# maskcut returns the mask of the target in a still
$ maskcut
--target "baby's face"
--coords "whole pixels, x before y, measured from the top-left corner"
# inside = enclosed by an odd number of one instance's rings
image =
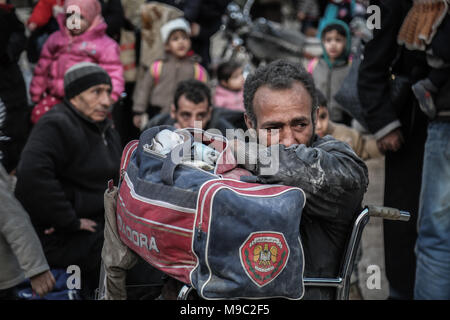
[[[88,21],[81,15],[78,16],[74,14],[69,14],[67,15],[66,16],[66,26],[70,33],[74,36],[79,35],[83,33],[88,29],[89,25]]]
[[[167,51],[171,53],[177,57],[178,58],[184,58],[191,47],[191,41],[188,35],[185,31],[181,30],[177,30],[173,32],[172,32],[165,46]]]
[[[315,133],[320,137],[321,137],[325,136],[328,129],[329,119],[328,109],[327,108],[323,106],[319,106],[317,121],[315,129]]]
[[[227,88],[234,91],[239,91],[243,88],[245,80],[243,74],[243,68],[239,68],[235,70],[227,81],[221,84],[223,85]]]
[[[346,44],[346,38],[340,34],[335,30],[331,30],[324,35],[322,41],[328,56],[332,61],[335,60],[341,56],[345,48]]]

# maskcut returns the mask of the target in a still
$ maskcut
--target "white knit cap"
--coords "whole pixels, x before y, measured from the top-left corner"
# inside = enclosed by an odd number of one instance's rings
[[[163,25],[160,30],[162,41],[165,44],[169,38],[172,32],[176,31],[177,30],[184,30],[189,36],[191,32],[191,30],[189,24],[184,18],[176,18],[178,19],[171,20]]]

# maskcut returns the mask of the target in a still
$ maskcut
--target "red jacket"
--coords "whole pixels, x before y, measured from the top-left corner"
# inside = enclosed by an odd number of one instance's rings
[[[30,17],[27,23],[28,26],[31,23],[35,23],[37,27],[41,27],[47,24],[52,16],[53,14],[53,7],[56,5],[63,6],[64,4],[64,0],[39,0],[39,1],[34,8]]]

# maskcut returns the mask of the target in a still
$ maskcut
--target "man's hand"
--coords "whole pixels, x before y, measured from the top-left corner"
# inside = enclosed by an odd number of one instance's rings
[[[84,230],[94,232],[96,231],[95,228],[97,226],[96,222],[93,221],[89,219],[83,218],[81,218],[80,221],[80,230]],[[52,227],[44,230],[44,234],[49,235],[55,232],[55,228]]]
[[[239,165],[250,171],[255,171],[257,167],[258,161],[258,153],[261,149],[260,145],[246,143],[239,139],[236,138],[230,142],[229,146],[238,164]]]
[[[199,35],[200,31],[200,25],[198,23],[194,22],[190,24],[191,32],[191,37],[195,37]]]
[[[377,141],[377,145],[381,152],[385,153],[387,151],[398,151],[403,143],[404,143],[404,139],[401,131],[400,128],[397,128]]]
[[[44,230],[44,234],[48,235],[52,234],[55,230],[52,226],[51,228],[47,229]]]
[[[144,115],[142,114],[137,114],[139,115],[134,115],[133,119],[133,123],[137,128],[141,129],[144,117]]]
[[[300,21],[302,21],[306,18],[306,14],[302,11],[298,11],[297,14],[297,19]]]
[[[85,218],[81,218],[80,221],[80,230],[84,230],[92,232],[94,232],[96,231],[95,226],[96,228],[97,224],[95,221]]]
[[[48,270],[31,278],[30,279],[30,280],[33,291],[37,293],[40,297],[44,297],[45,295],[51,291],[52,291],[56,281],[55,280],[50,270]]]
[[[36,23],[32,22],[29,24],[28,25],[28,29],[32,32],[37,29],[37,27]]]

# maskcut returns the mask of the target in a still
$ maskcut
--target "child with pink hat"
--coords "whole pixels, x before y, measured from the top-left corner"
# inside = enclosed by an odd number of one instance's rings
[[[36,123],[41,116],[64,98],[64,73],[72,66],[80,62],[92,62],[98,64],[107,71],[112,80],[112,99],[117,101],[124,89],[123,67],[120,60],[120,52],[119,45],[105,33],[107,26],[101,14],[101,6],[98,0],[66,0],[64,4],[64,12],[57,17],[60,29],[52,34],[45,43],[38,62],[35,68],[30,90],[32,101],[36,103],[32,113],[32,122]]]

